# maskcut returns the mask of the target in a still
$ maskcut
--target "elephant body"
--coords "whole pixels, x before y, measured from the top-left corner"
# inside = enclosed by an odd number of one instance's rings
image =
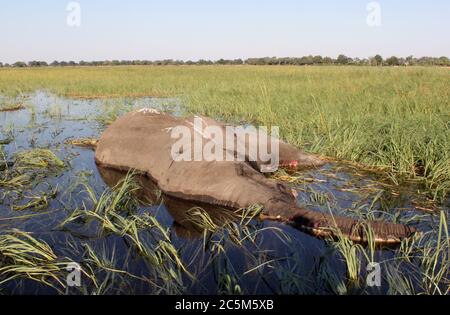
[[[174,158],[174,146],[178,142],[173,136],[174,128],[182,127],[203,140],[204,146],[211,142],[211,136],[195,128],[195,119],[199,120],[203,126],[213,126],[224,131],[227,126],[209,118],[180,118],[147,109],[127,113],[107,128],[98,142],[95,155],[96,163],[101,166],[123,171],[135,170],[149,177],[163,193],[169,196],[189,201],[193,201],[235,209],[243,209],[257,204],[263,207],[262,218],[280,221],[291,225],[316,236],[325,237],[343,234],[355,241],[363,241],[367,238],[365,232],[368,224],[374,232],[376,241],[380,243],[395,243],[412,234],[415,230],[404,225],[381,222],[372,222],[362,223],[349,218],[338,217],[296,207],[296,199],[291,189],[282,183],[267,178],[261,171],[267,163],[257,158],[250,160],[248,155],[238,160],[227,161],[223,160],[195,160],[194,153],[190,152],[192,159],[179,161]],[[275,142],[279,148],[279,164],[284,167],[314,167],[325,164],[319,157],[307,154],[284,142]],[[247,149],[261,145],[233,135],[236,142]],[[237,156],[241,153],[227,152]],[[183,155],[187,152],[175,152]],[[224,151],[230,151],[227,147]]]

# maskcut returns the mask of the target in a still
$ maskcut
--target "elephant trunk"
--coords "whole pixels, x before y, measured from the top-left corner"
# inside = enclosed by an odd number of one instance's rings
[[[355,242],[362,243],[368,243],[372,239],[375,244],[383,245],[396,244],[400,243],[403,239],[409,237],[417,231],[415,228],[406,225],[377,221],[362,221],[346,217],[335,216],[314,211],[296,208],[291,210],[295,213],[285,221],[296,228],[314,236],[322,238],[339,238],[344,236]]]

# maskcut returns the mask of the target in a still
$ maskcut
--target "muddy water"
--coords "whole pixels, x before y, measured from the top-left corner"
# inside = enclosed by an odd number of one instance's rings
[[[89,225],[61,227],[60,223],[75,209],[83,208],[91,202],[81,183],[88,183],[98,196],[125,175],[111,171],[98,169],[94,162],[94,153],[91,149],[78,148],[66,143],[69,139],[98,137],[104,128],[102,117],[144,107],[166,110],[176,114],[181,111],[177,100],[148,98],[136,100],[73,100],[60,98],[44,92],[37,92],[24,99],[27,109],[13,112],[0,112],[0,141],[8,139],[3,147],[7,160],[11,160],[15,152],[35,148],[49,148],[65,163],[65,169],[48,174],[21,193],[8,193],[5,187],[0,187],[0,232],[15,229],[32,232],[35,237],[48,243],[58,255],[82,262],[86,244],[109,257],[114,263],[115,268],[125,270],[134,275],[146,277],[150,267],[139,257],[122,237],[111,234],[99,234],[95,228]],[[222,271],[243,277],[239,282],[242,292],[253,294],[285,292],[280,280],[280,270],[291,270],[287,276],[304,283],[292,293],[330,293],[330,289],[323,287],[321,277],[332,272],[342,282],[345,277],[344,265],[330,245],[286,226],[271,222],[252,222],[250,228],[263,230],[258,234],[257,245],[244,243],[242,248],[230,242],[225,244],[226,255],[210,263],[211,253],[203,252],[204,244],[203,233],[187,221],[184,211],[196,205],[163,198],[163,204],[142,204],[137,212],[153,214],[164,227],[169,228],[171,241],[192,273],[198,277],[196,283],[185,278],[184,293],[219,293],[218,284]],[[296,182],[291,184],[299,191],[298,202],[299,206],[356,217],[367,217],[407,223],[426,232],[437,228],[438,217],[422,210],[435,210],[417,190],[414,185],[396,187],[380,181],[377,175],[362,172],[349,166],[329,164],[321,168],[300,173]],[[0,288],[0,292],[13,293],[54,293],[53,289],[28,281],[11,281]],[[120,283],[112,283],[109,293],[156,293],[153,287],[139,280],[128,280],[125,290]],[[12,205],[24,205],[35,196],[47,196],[49,205],[44,209],[28,209],[21,211],[12,211]],[[391,249],[377,251],[377,258],[381,260],[388,259],[394,254]],[[385,293],[387,287],[373,288],[374,293]],[[211,235],[211,242],[218,241],[219,236]],[[251,271],[263,262],[264,266]],[[85,292],[91,292],[87,283]],[[209,211],[214,215],[214,209]]]

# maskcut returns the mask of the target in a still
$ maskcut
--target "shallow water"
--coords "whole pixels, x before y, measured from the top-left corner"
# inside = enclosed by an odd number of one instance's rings
[[[133,250],[124,238],[113,234],[98,233],[96,228],[90,225],[71,225],[63,228],[59,225],[72,211],[89,203],[88,195],[80,184],[86,180],[98,196],[109,187],[104,178],[119,178],[124,175],[97,169],[92,150],[66,144],[66,140],[89,137],[98,138],[104,128],[99,118],[113,108],[120,112],[146,107],[169,111],[178,115],[182,108],[176,99],[102,100],[74,100],[61,98],[44,92],[38,92],[24,99],[27,109],[13,112],[0,112],[0,140],[11,139],[10,143],[3,146],[7,160],[11,160],[15,152],[32,148],[50,148],[66,165],[63,170],[46,175],[45,179],[35,183],[22,194],[6,193],[6,188],[0,187],[0,233],[14,228],[33,233],[36,238],[46,241],[57,254],[81,262],[85,251],[85,243],[114,260],[115,267],[136,275],[146,276],[151,268]],[[201,250],[205,247],[203,233],[185,223],[184,210],[194,205],[166,199],[161,205],[140,205],[138,213],[152,213],[164,227],[169,229],[171,242],[179,252],[188,269],[197,276],[198,281],[191,282],[185,277],[184,293],[218,293],[218,283],[223,270],[241,276],[240,286],[244,293],[265,294],[283,292],[283,284],[279,282],[281,266],[292,273],[286,276],[306,282],[291,292],[298,293],[307,292],[330,293],[329,289],[321,286],[320,275],[332,273],[340,280],[345,278],[344,265],[329,243],[311,237],[290,227],[272,222],[252,222],[250,228],[263,230],[258,234],[256,243],[244,243],[242,248],[231,242],[224,243],[226,254],[210,263],[211,252]],[[417,193],[418,187],[412,184],[396,187],[380,180],[378,175],[361,171],[346,165],[328,164],[321,168],[302,172],[298,181],[292,185],[299,191],[298,202],[299,206],[357,217],[369,217],[407,223],[426,232],[437,228],[439,217],[432,213],[422,212],[423,208],[431,208],[425,197]],[[30,281],[13,281],[4,285],[3,290],[7,293],[54,293],[53,289]],[[115,283],[107,293],[156,293],[153,287],[142,281],[132,279],[123,287]],[[33,197],[44,193],[49,197],[49,205],[46,209],[13,211],[11,205],[23,205]],[[389,259],[393,254],[391,249],[377,251],[377,260]],[[372,292],[383,293],[387,290],[385,285],[380,288],[374,288]],[[211,235],[210,242],[219,242],[221,236]],[[253,271],[262,261],[263,266]],[[287,259],[296,256],[295,261]],[[433,205],[437,211],[440,206]],[[142,237],[147,237],[144,230]]]

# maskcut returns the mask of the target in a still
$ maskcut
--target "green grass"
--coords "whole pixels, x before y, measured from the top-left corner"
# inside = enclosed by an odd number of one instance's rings
[[[414,179],[423,183],[424,189],[432,199],[444,201],[450,190],[450,82],[449,68],[435,68],[301,67],[208,66],[202,67],[154,67],[137,66],[133,67],[90,67],[30,69],[0,69],[0,94],[12,97],[44,88],[61,96],[87,98],[156,96],[178,97],[183,101],[187,111],[220,118],[229,121],[281,126],[281,136],[291,143],[316,153],[382,170],[386,177],[395,183],[400,183],[407,179]],[[107,123],[116,117],[114,108],[98,120]]]
[[[33,188],[45,181],[48,176],[57,174],[63,171],[65,164],[51,150],[38,148],[14,152],[12,162],[7,163],[5,154],[0,149],[0,190],[2,193],[2,203],[9,203],[11,210],[16,211],[32,210],[35,211],[46,210],[49,206],[49,202],[57,196],[59,188],[47,183],[47,187],[46,191],[33,192]]]
[[[114,234],[127,240],[146,262],[152,272],[147,281],[154,285],[157,293],[173,294],[182,293],[182,273],[192,277],[181,260],[178,252],[171,242],[169,231],[165,228],[152,216],[147,213],[141,216],[134,214],[138,206],[138,201],[134,195],[139,187],[133,179],[133,174],[129,174],[111,190],[107,190],[97,199],[91,187],[85,184],[83,185],[92,199],[93,209],[81,209],[73,211],[65,221],[61,223],[61,228],[75,222],[80,221],[85,222],[94,221],[99,224],[98,233],[102,235]],[[97,267],[104,269],[104,265],[93,250],[88,250],[90,260],[96,263]],[[152,239],[148,240],[142,236],[141,231],[151,232]]]
[[[73,210],[60,225],[61,231],[83,231],[85,227],[95,225],[97,233],[86,238],[104,239],[112,236],[122,238],[129,248],[128,254],[135,260],[138,256],[147,264],[144,274],[135,274],[128,270],[128,258],[117,257],[115,246],[106,245],[93,247],[87,243],[79,244],[68,239],[65,250],[73,257],[77,257],[85,279],[82,286],[71,293],[92,294],[128,294],[138,283],[144,283],[150,287],[149,292],[156,294],[187,294],[191,287],[202,283],[203,277],[210,272],[214,272],[216,294],[253,294],[252,288],[248,286],[249,279],[259,279],[254,289],[267,286],[273,294],[373,294],[373,289],[366,286],[364,269],[368,263],[379,262],[382,268],[382,283],[387,285],[388,294],[437,294],[448,295],[450,291],[449,272],[450,264],[449,257],[450,241],[445,210],[440,213],[439,224],[425,234],[404,240],[402,244],[383,260],[377,260],[373,238],[368,238],[369,245],[364,247],[353,243],[343,236],[336,240],[328,240],[325,250],[316,262],[306,270],[301,255],[308,255],[309,251],[278,227],[265,227],[253,220],[261,210],[259,206],[235,212],[232,219],[217,224],[206,211],[197,207],[188,211],[188,216],[203,235],[196,250],[177,248],[172,239],[170,228],[166,228],[150,213],[136,213],[140,203],[137,198],[140,187],[132,174],[128,174],[115,186],[97,194],[88,183],[83,181],[78,184],[86,194],[82,208]],[[47,243],[26,232],[14,230],[0,232],[0,285],[13,281],[32,280],[54,288],[59,293],[63,294],[65,289],[65,268],[72,260],[54,252]],[[278,239],[289,251],[284,255],[273,255],[273,250],[264,245],[263,238]],[[344,274],[333,263],[336,257],[343,267]],[[239,255],[242,259],[231,259],[231,255]]]
[[[22,104],[18,103],[19,104],[0,103],[0,112],[18,111],[19,110],[25,109],[25,108]]]
[[[5,99],[4,95],[0,95],[0,112],[9,112],[22,110],[26,108],[23,103],[23,99],[15,99],[15,97],[11,99],[7,97]]]
[[[0,286],[15,279],[29,279],[52,287],[60,293],[64,293],[63,289],[66,288],[66,268],[69,263],[74,262],[67,258],[58,257],[46,242],[34,238],[32,234],[18,230],[4,231],[0,234]]]
[[[0,95],[5,95],[14,103],[28,93],[40,89],[45,89],[62,96],[88,98],[159,96],[176,97],[182,101],[187,112],[201,113],[228,121],[280,126],[283,137],[292,143],[311,151],[378,171],[395,185],[411,179],[423,184],[422,188],[433,199],[444,202],[450,187],[450,142],[449,69],[440,68],[279,67],[100,67],[92,68],[0,69]],[[256,207],[233,214],[234,220],[219,223],[201,208],[192,208],[187,215],[200,236],[200,246],[193,250],[172,242],[175,227],[167,227],[150,213],[138,214],[139,203],[133,193],[138,189],[131,174],[115,187],[98,192],[85,182],[73,182],[76,203],[68,202],[63,209],[49,210],[49,201],[54,200],[60,188],[49,184],[34,191],[33,187],[68,169],[70,165],[66,158],[60,160],[61,152],[41,148],[9,153],[13,166],[5,165],[7,148],[1,147],[14,140],[14,127],[13,123],[1,127],[3,135],[0,140],[0,187],[12,210],[21,211],[10,217],[0,219],[0,224],[43,216],[58,211],[67,211],[67,216],[57,233],[74,230],[74,235],[94,228],[95,240],[118,239],[127,245],[128,258],[119,257],[115,248],[105,243],[75,240],[62,246],[40,240],[38,235],[16,230],[0,230],[0,284],[19,281],[32,280],[51,286],[59,293],[65,293],[65,266],[75,257],[89,281],[75,293],[92,294],[115,294],[131,292],[137,281],[150,286],[152,293],[188,293],[195,285],[201,293],[203,282],[211,271],[214,275],[212,291],[222,294],[252,294],[248,279],[258,279],[254,289],[269,287],[273,294],[372,294],[373,290],[365,286],[365,266],[378,258],[372,240],[366,248],[342,238],[327,242],[326,250],[309,270],[305,270],[305,251],[280,228],[266,227],[253,220],[261,209]],[[448,211],[436,212],[436,223],[431,231],[403,242],[399,248],[391,251],[393,257],[381,262],[384,280],[389,294],[449,294],[450,243],[447,220]],[[303,186],[310,195],[308,203],[332,206],[333,196],[313,188],[323,180],[304,173],[289,174],[281,170],[272,177]],[[390,203],[383,205],[383,190],[370,204],[362,200],[347,210],[359,219],[398,220],[390,211]],[[105,126],[130,109],[129,102],[108,99],[94,119]],[[263,237],[280,239],[290,251],[285,257],[274,255],[270,247],[261,246]],[[127,263],[138,258],[143,260],[147,268],[144,273],[134,274]],[[43,114],[58,121],[62,116],[61,105],[55,104]],[[361,193],[375,194],[379,187],[369,182]],[[92,138],[66,142],[74,145],[91,146]],[[336,256],[342,268],[336,268]],[[415,215],[407,220],[421,220]]]
[[[59,159],[53,152],[47,149],[32,149],[24,151],[17,152],[14,157],[16,167],[22,170],[30,169],[51,168],[61,168],[64,166],[64,162]]]

